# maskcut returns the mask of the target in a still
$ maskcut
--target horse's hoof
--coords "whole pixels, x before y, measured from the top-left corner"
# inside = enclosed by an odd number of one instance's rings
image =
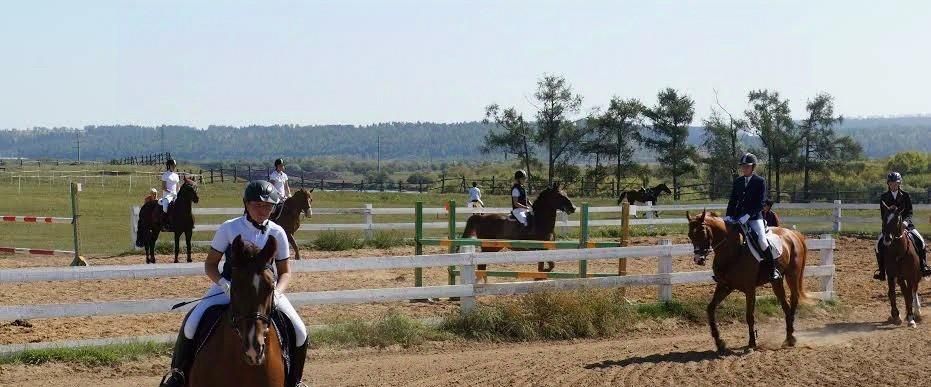
[[[178,263],[180,262],[176,259],[175,258],[174,263]]]
[[[789,336],[791,337],[787,337],[784,343],[784,346],[790,347],[794,347],[796,345],[797,341],[797,339],[793,336]]]
[[[913,320],[908,322],[908,327],[913,328],[917,328],[917,323]]]
[[[902,320],[898,317],[890,317],[889,321],[888,319],[887,322],[887,323],[895,325],[900,325],[902,324]]]
[[[188,258],[187,261],[189,263],[193,262],[192,259]]]

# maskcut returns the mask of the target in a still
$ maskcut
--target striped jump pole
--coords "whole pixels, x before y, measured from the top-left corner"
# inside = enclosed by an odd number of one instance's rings
[[[59,250],[33,249],[28,248],[6,247],[0,247],[0,254],[21,254],[30,255],[53,256],[70,256],[74,255],[75,251]]]
[[[4,222],[19,223],[56,224],[71,224],[73,220],[71,218],[59,217],[26,216],[0,215],[0,221]]]

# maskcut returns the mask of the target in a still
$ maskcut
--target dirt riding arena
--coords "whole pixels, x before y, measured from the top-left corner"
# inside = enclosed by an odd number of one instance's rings
[[[673,385],[924,385],[931,375],[931,339],[927,323],[913,329],[884,325],[888,312],[884,284],[871,279],[874,262],[871,241],[841,238],[834,258],[837,269],[835,288],[848,313],[842,317],[818,315],[800,319],[798,348],[780,349],[784,323],[776,318],[757,324],[762,348],[750,352],[740,348],[746,343],[745,324],[724,324],[723,335],[736,353],[718,358],[706,327],[674,321],[643,321],[626,334],[612,339],[501,344],[457,341],[432,343],[408,349],[313,349],[304,376],[315,386],[374,385]],[[197,296],[207,287],[207,278],[197,277],[14,284],[0,285],[4,304],[53,303]],[[182,316],[168,313],[132,316],[70,318],[31,320],[31,328],[0,322],[0,344],[174,333]],[[154,386],[170,360],[160,357],[126,363],[113,369],[57,364],[37,366],[0,366],[0,386]],[[303,291],[411,286],[414,277],[407,269],[333,274],[300,272],[292,283],[291,291]],[[431,304],[392,303],[299,308],[308,324],[323,324],[348,318],[381,316],[391,308],[415,317],[436,317],[458,308],[456,303],[442,302]],[[60,258],[17,257],[0,259],[0,267],[63,265]],[[305,252],[311,257],[409,255],[410,247],[387,251],[369,250],[338,253]],[[710,297],[712,286],[674,286],[674,297],[693,296]],[[656,259],[630,260],[629,273],[655,273]],[[656,288],[630,289],[627,297],[634,301],[654,300]],[[142,256],[95,259],[92,264],[141,263]],[[443,284],[446,280],[444,269],[425,270],[426,284]],[[616,272],[616,261],[589,262],[591,272]],[[691,264],[689,257],[676,257],[674,271],[703,270]],[[556,270],[574,271],[576,267],[571,263],[561,263]],[[658,244],[658,238],[636,240],[636,244]],[[818,252],[810,252],[808,264],[818,264]],[[931,299],[928,285],[920,291],[924,299]],[[816,290],[815,279],[809,279],[808,290]],[[673,238],[673,243],[685,243],[682,238]]]

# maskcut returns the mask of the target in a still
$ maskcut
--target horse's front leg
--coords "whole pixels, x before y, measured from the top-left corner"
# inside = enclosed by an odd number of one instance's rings
[[[300,260],[301,258],[300,257],[299,248],[296,243],[292,234],[288,233],[286,233],[287,238],[290,245],[293,250],[294,254],[295,260]]]
[[[178,261],[180,250],[180,241],[181,233],[175,230],[174,235],[174,263],[178,263],[180,261]]]
[[[904,298],[906,313],[906,321],[909,327],[918,327],[914,320],[913,307],[914,294],[912,290],[912,285],[911,281],[907,281],[903,278],[898,279],[898,283]]]
[[[191,230],[189,231],[185,231],[185,235],[187,258],[187,262],[192,262],[192,237],[193,231]]]
[[[887,279],[888,289],[887,295],[891,306],[890,317],[887,322],[897,325],[900,325],[902,322],[899,315],[899,311],[897,307],[896,300],[896,292],[895,285],[896,287],[895,277],[891,275],[887,275]]]
[[[748,326],[749,335],[748,348],[752,349],[757,348],[755,326],[755,316],[756,288],[753,288],[745,293],[746,309],[746,322]]]
[[[711,333],[719,354],[724,354],[727,350],[725,342],[720,338],[720,334],[717,326],[715,314],[718,306],[733,290],[725,285],[718,283],[716,286],[712,299],[708,305],[706,310]]]

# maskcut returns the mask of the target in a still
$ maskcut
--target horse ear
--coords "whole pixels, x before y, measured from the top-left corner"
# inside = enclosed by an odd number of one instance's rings
[[[689,222],[690,221],[692,220],[690,214],[690,213],[687,209],[685,216],[686,214],[686,218]]]
[[[705,208],[704,207],[701,215],[700,220],[700,221],[704,222],[705,218],[707,213]]]
[[[314,192],[314,189],[316,188],[311,187],[308,191],[308,193],[310,193]]]
[[[268,263],[273,260],[275,255],[277,251],[277,239],[273,236],[269,236],[269,238],[257,257],[259,261],[262,261]]]

